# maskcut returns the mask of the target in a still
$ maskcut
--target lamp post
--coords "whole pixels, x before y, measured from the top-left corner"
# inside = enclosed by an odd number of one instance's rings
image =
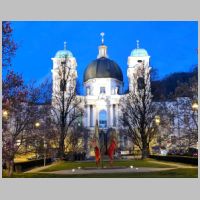
[[[155,122],[158,127],[159,137],[159,148],[161,148],[161,139],[160,126],[159,127],[160,123],[160,117],[161,116],[157,115],[155,117]]]
[[[194,120],[196,127],[197,132],[198,130],[198,103],[197,102],[193,102],[192,107],[193,112],[194,116]],[[197,143],[197,149],[198,147],[198,141]]]
[[[44,137],[44,167],[46,164],[46,155],[47,145],[45,137],[45,134]]]
[[[44,133],[43,140],[44,154],[44,167],[46,164],[46,153],[47,145],[45,135],[45,130]],[[35,126],[38,130],[41,126],[40,122],[36,122],[35,125]]]

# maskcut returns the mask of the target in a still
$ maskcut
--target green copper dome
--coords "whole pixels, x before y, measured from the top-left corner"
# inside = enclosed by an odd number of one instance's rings
[[[136,57],[143,57],[148,56],[148,54],[146,50],[145,49],[137,48],[135,49],[131,52],[131,56]]]
[[[72,51],[71,53],[69,50],[60,50],[56,53],[55,58],[62,58],[73,57]]]

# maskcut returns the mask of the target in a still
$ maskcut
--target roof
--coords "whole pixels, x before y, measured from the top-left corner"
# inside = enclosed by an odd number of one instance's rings
[[[71,51],[67,50],[61,50],[57,51],[57,53],[55,54],[55,58],[60,58],[73,57],[73,55]]]
[[[131,52],[131,56],[136,57],[143,57],[148,56],[148,54],[146,50],[145,49],[137,48],[135,49]]]
[[[104,57],[102,57],[100,58],[95,60],[90,63],[87,67],[84,73],[84,82],[88,81],[89,79],[98,78],[114,78],[120,81],[123,81],[123,75],[121,70],[118,64],[114,62],[114,61]]]

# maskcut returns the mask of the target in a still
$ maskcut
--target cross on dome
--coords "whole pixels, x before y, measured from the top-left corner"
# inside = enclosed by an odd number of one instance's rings
[[[139,40],[136,40],[137,45],[137,49],[139,49]]]
[[[102,45],[104,45],[104,36],[105,34],[106,33],[102,32],[100,34],[102,38],[102,39],[101,42],[102,40]]]
[[[67,43],[68,42],[64,41],[64,50],[68,49],[67,48]]]

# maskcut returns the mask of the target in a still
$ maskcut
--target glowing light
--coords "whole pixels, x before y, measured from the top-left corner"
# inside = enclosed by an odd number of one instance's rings
[[[160,116],[156,115],[155,117],[155,121],[158,126],[160,123]]]
[[[72,172],[75,172],[75,169],[72,169]]]
[[[35,127],[38,127],[36,128],[40,127],[40,123],[38,122],[36,122],[35,125]]]
[[[192,105],[192,109],[197,110],[198,110],[198,103],[193,103]]]
[[[133,167],[131,164],[130,168],[132,169]]]
[[[8,115],[8,111],[4,110],[3,113],[3,117],[7,117]]]

